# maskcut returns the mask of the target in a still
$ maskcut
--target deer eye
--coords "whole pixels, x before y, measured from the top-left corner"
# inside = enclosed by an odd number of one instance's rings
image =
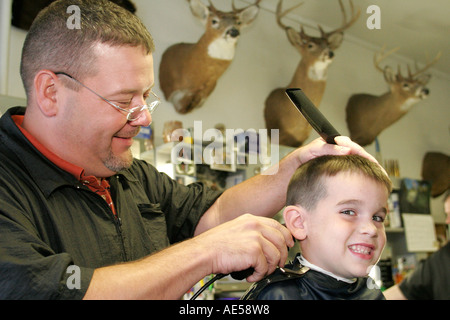
[[[410,87],[408,83],[403,83],[403,89],[409,90]]]
[[[310,42],[310,44],[309,42],[307,46],[309,50],[310,49],[311,49],[315,47],[315,45],[314,44]]]
[[[212,19],[212,21],[211,22],[213,26],[219,23],[220,22],[216,19]]]

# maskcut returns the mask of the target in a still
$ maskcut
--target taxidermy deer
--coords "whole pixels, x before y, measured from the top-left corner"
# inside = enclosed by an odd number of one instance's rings
[[[209,0],[209,6],[204,5],[200,0],[190,0],[189,4],[193,15],[204,23],[207,29],[197,43],[179,43],[168,48],[163,54],[159,74],[160,85],[167,101],[173,104],[177,112],[184,114],[200,107],[215,88],[217,81],[228,67],[234,57],[236,44],[239,37],[241,28],[252,23],[260,10],[258,5],[261,0],[257,0],[254,4],[241,9],[236,8],[233,0],[231,12],[224,12],[217,10]]]
[[[370,145],[382,131],[397,121],[407,113],[411,108],[415,104],[428,96],[430,91],[426,87],[431,75],[423,73],[429,68],[438,61],[440,57],[440,53],[430,62],[429,62],[420,70],[416,65],[416,70],[413,74],[408,66],[408,76],[404,77],[401,73],[400,64],[396,75],[388,65],[383,70],[380,66],[380,62],[399,48],[396,48],[386,53],[384,46],[379,53],[375,53],[374,58],[374,63],[376,70],[382,72],[386,81],[390,87],[389,91],[379,96],[368,94],[354,94],[349,99],[346,108],[346,119],[351,139],[363,146]]]
[[[422,163],[422,178],[427,181],[431,183],[431,196],[435,197],[439,196],[445,192],[450,189],[450,156],[446,154],[439,152],[427,152],[423,158]]]
[[[265,102],[264,115],[267,129],[279,129],[279,144],[294,147],[301,146],[308,137],[312,128],[291,103],[285,93],[285,88],[301,88],[313,103],[318,107],[322,99],[326,87],[327,69],[333,60],[334,56],[334,51],[341,45],[343,38],[343,31],[353,25],[360,15],[360,9],[356,14],[352,3],[350,0],[351,16],[348,21],[342,1],[338,1],[340,6],[343,17],[343,22],[340,27],[330,32],[325,32],[319,25],[320,35],[319,37],[308,36],[304,31],[303,26],[300,26],[300,32],[295,31],[294,29],[283,24],[282,19],[285,15],[302,4],[293,7],[282,12],[282,0],[277,5],[276,16],[277,22],[280,27],[286,31],[287,37],[291,44],[298,50],[302,57],[299,63],[291,81],[287,87],[277,88],[270,93]]]

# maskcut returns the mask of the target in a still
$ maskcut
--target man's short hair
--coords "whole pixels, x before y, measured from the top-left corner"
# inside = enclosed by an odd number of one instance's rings
[[[27,96],[29,99],[33,86],[34,78],[39,71],[45,69],[57,72],[65,72],[81,80],[86,77],[95,75],[98,71],[95,64],[96,60],[94,46],[98,43],[105,43],[112,46],[140,46],[149,54],[155,49],[152,37],[139,18],[129,11],[107,0],[60,0],[52,3],[40,12],[34,21],[27,35],[23,48],[20,72]],[[79,13],[79,19],[72,16]],[[76,11],[71,11],[70,8],[76,8]],[[80,23],[70,25],[74,21]]]

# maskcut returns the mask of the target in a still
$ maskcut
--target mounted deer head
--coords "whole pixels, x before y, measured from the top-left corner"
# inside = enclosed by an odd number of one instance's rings
[[[304,31],[303,26],[300,26],[300,31],[298,32],[282,23],[282,19],[285,15],[301,5],[302,3],[282,12],[282,0],[280,0],[277,7],[276,16],[277,22],[280,27],[285,30],[290,43],[298,50],[302,57],[299,63],[291,81],[287,87],[277,88],[271,92],[265,102],[264,115],[267,129],[279,129],[279,143],[286,146],[299,147],[309,136],[311,127],[292,105],[290,101],[285,94],[285,88],[301,88],[313,103],[318,107],[322,99],[326,87],[327,69],[333,60],[334,56],[334,51],[341,45],[343,38],[343,31],[349,28],[359,18],[360,10],[355,12],[353,4],[350,0],[351,16],[349,20],[347,20],[345,9],[341,0],[339,2],[340,7],[343,17],[343,22],[340,27],[330,32],[325,32],[319,25],[320,37],[309,36]]]
[[[442,194],[450,189],[450,156],[446,154],[439,152],[427,152],[423,158],[422,163],[422,178],[427,181],[431,183],[431,196],[436,197]]]
[[[177,112],[184,114],[200,107],[215,88],[217,81],[230,64],[234,57],[236,44],[239,37],[241,28],[251,24],[260,10],[258,5],[261,0],[257,0],[254,4],[238,10],[232,1],[232,12],[224,12],[217,10],[209,0],[209,6],[204,5],[200,0],[188,0],[193,15],[204,23],[206,27],[206,31],[196,44],[178,43],[168,48],[163,54],[159,74],[160,85],[166,99],[173,104]]]
[[[390,87],[389,91],[379,96],[368,94],[354,94],[349,99],[346,108],[346,119],[351,139],[363,146],[371,144],[382,131],[397,121],[407,113],[411,108],[415,104],[428,96],[430,91],[426,87],[431,75],[423,73],[438,61],[441,55],[439,52],[435,58],[420,69],[416,66],[416,70],[413,74],[407,65],[408,75],[406,78],[401,74],[400,65],[398,65],[398,71],[396,75],[388,65],[384,69],[380,67],[380,62],[399,49],[397,48],[385,53],[385,46],[379,53],[375,53],[374,58],[374,63],[376,70],[382,72],[386,81]]]

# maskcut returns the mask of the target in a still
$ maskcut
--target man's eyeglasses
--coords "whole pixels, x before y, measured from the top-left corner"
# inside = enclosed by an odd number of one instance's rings
[[[66,76],[75,81],[82,86],[93,93],[112,106],[118,110],[122,111],[127,113],[127,121],[134,121],[138,119],[146,109],[152,114],[153,112],[161,102],[161,100],[153,91],[149,91],[156,100],[149,102],[147,101],[149,98],[146,99],[146,104],[144,105],[139,105],[135,107],[125,109],[125,108],[120,107],[114,103],[105,98],[88,87],[70,75],[64,72],[55,72],[56,75],[62,75]]]

